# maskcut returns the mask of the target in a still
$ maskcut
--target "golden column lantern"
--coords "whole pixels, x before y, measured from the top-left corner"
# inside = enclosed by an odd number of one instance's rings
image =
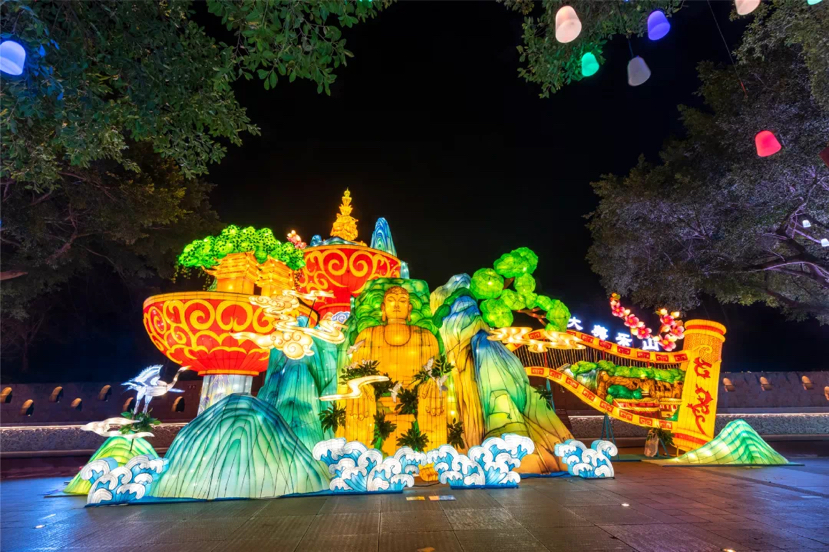
[[[250,295],[254,294],[254,287],[259,277],[260,272],[259,265],[252,252],[230,254],[222,258],[216,266],[210,269],[203,270],[216,278],[216,291],[223,291]]]
[[[442,392],[435,380],[430,380],[419,387],[418,415],[417,417],[419,429],[428,437],[429,448],[436,448],[447,443],[447,432],[448,390]]]
[[[374,419],[377,409],[373,386],[367,386],[363,390],[362,395],[358,398],[345,401],[346,405],[346,412],[345,437],[347,441],[358,441],[365,444],[370,447],[374,441]]]
[[[265,262],[258,265],[258,274],[256,284],[261,287],[261,296],[271,296],[280,295],[283,290],[291,289],[295,289],[295,281],[294,272],[281,262],[269,257]]]
[[[726,327],[716,322],[705,320],[690,320],[685,323],[685,340],[683,350],[689,359],[680,366],[686,373],[683,385],[682,401],[674,431],[674,444],[681,450],[687,451],[696,449],[712,440],[714,436],[719,377],[722,357],[722,346],[725,340]]]

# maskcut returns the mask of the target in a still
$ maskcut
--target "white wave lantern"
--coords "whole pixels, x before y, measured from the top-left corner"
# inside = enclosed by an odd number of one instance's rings
[[[588,449],[581,441],[571,439],[562,443],[556,444],[554,448],[555,455],[561,458],[563,463],[567,466],[568,472],[572,475],[588,479],[607,478],[614,478],[614,470],[610,458],[618,454],[617,446],[609,441],[595,440]]]

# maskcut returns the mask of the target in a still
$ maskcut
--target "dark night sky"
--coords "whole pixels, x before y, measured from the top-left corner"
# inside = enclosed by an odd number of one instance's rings
[[[212,169],[209,178],[218,185],[211,200],[225,223],[270,227],[278,237],[295,228],[307,241],[314,233],[328,237],[343,190],[350,187],[362,240],[368,241],[377,217],[387,217],[399,256],[410,264],[412,277],[426,280],[433,289],[453,275],[489,265],[503,253],[520,246],[530,246],[541,257],[536,276],[543,293],[562,299],[584,323],[599,323],[624,332],[621,321],[610,316],[606,292],[584,258],[591,240],[583,216],[597,205],[589,183],[604,173],[626,174],[641,154],[655,161],[661,144],[672,133],[680,132],[677,104],[698,104],[695,65],[702,60],[727,61],[727,55],[705,2],[689,2],[673,19],[670,35],[658,42],[634,38],[633,50],[644,57],[654,73],[649,82],[635,89],[626,84],[627,43],[618,38],[605,49],[608,61],[594,77],[568,86],[548,99],[538,98],[539,88],[517,77],[522,17],[493,2],[401,2],[390,7],[375,19],[344,32],[355,58],[338,71],[331,97],[317,94],[313,83],[281,81],[276,90],[266,91],[258,80],[236,84],[237,98],[262,130],[261,137],[243,136],[244,147],[230,147],[227,159]],[[727,325],[724,370],[739,371],[829,369],[819,345],[828,333],[815,322],[788,322],[772,308],[725,306],[710,301],[687,317],[707,317]],[[143,334],[139,305],[132,326],[110,345],[81,355],[91,365],[103,365],[112,357],[130,374],[147,362],[164,361]],[[741,32],[740,24],[728,20],[732,2],[715,2],[714,9],[728,40],[733,45]],[[222,39],[216,19],[199,6],[197,19]],[[106,379],[97,368],[77,377]],[[644,309],[637,309],[652,325],[657,320]]]
[[[269,92],[256,80],[238,87],[239,99],[262,130],[262,137],[249,138],[210,174],[218,186],[213,201],[225,221],[272,228],[277,235],[294,229],[307,239],[318,233],[328,237],[342,190],[351,189],[362,239],[368,241],[377,217],[387,217],[400,256],[410,264],[412,277],[426,280],[433,289],[455,274],[490,265],[502,253],[526,244],[541,257],[536,277],[543,292],[562,299],[582,321],[627,330],[609,311],[606,292],[584,258],[591,240],[582,217],[597,205],[589,183],[604,173],[626,174],[641,153],[653,161],[668,134],[679,132],[677,104],[698,104],[695,64],[704,59],[727,62],[727,55],[705,2],[691,2],[673,20],[670,35],[658,42],[634,38],[633,50],[646,59],[654,74],[647,84],[633,89],[626,84],[627,43],[621,38],[609,44],[606,63],[595,76],[569,86],[547,99],[538,98],[539,88],[517,77],[522,17],[493,2],[410,2],[396,4],[371,21],[347,32],[348,48],[356,55],[339,74],[331,96],[318,95],[312,83],[282,83]],[[722,307],[712,301],[690,315],[721,321],[729,328],[725,351],[725,370],[828,369],[829,365],[817,351],[827,332],[815,322],[790,322],[768,307]],[[735,42],[742,28],[728,19],[731,2],[717,2],[714,8],[728,40]]]

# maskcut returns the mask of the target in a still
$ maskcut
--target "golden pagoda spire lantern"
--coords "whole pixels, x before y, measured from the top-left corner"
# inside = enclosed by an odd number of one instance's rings
[[[339,208],[340,212],[336,215],[337,217],[332,227],[331,236],[341,238],[348,241],[356,241],[358,234],[356,224],[358,220],[350,216],[352,210],[350,192],[347,188],[342,198],[342,203]]]

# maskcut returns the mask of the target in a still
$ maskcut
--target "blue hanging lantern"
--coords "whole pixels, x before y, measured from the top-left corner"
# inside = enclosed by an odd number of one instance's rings
[[[659,40],[668,34],[671,26],[662,10],[655,10],[649,16],[647,22],[648,36],[650,40],[655,41]]]
[[[22,74],[25,62],[26,54],[25,50],[19,43],[9,40],[0,42],[0,71],[10,75],[17,76]]]

